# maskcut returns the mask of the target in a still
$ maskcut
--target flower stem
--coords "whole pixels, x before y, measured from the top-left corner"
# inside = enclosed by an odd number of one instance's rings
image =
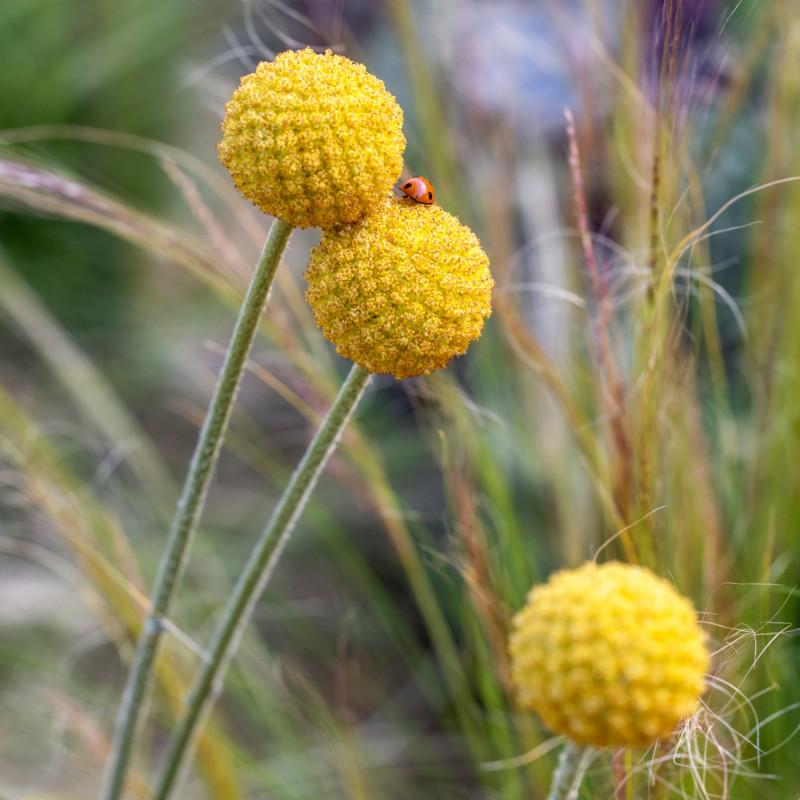
[[[242,374],[280,259],[293,227],[276,218],[267,238],[238,317],[222,370],[204,423],[201,430],[161,560],[150,600],[150,611],[139,636],[117,715],[111,749],[99,795],[99,800],[117,800],[122,794],[138,720],[150,683],[159,642],[163,628],[162,620],[168,615],[174,592],[184,569],[196,526],[202,512],[211,476],[218,457]]]
[[[154,794],[154,800],[166,800],[188,766],[195,739],[221,688],[227,668],[236,650],[244,629],[302,510],[362,393],[371,374],[360,366],[354,365],[329,411],[292,476],[257,543],[238,581],[212,636],[205,661],[196,677],[186,702],[186,711],[168,745],[163,771]]]
[[[568,741],[560,755],[558,765],[553,778],[553,782],[547,800],[577,800],[581,782],[588,766],[595,754],[594,750],[589,747],[582,747]]]

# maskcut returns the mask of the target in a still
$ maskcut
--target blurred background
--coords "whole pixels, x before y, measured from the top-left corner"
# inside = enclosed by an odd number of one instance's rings
[[[800,534],[800,293],[797,183],[771,184],[800,174],[800,10],[794,0],[438,0],[257,0],[235,3],[176,0],[5,0],[0,15],[0,723],[0,797],[90,797],[96,792],[135,628],[247,279],[270,222],[237,196],[215,153],[223,107],[241,77],[281,50],[310,46],[347,54],[383,80],[405,110],[406,173],[432,179],[440,205],[477,231],[493,265],[496,309],[480,341],[445,371],[423,379],[376,378],[305,514],[257,613],[201,748],[186,798],[544,798],[557,755],[545,729],[514,707],[504,646],[509,620],[532,584],[587,559],[624,528],[602,555],[641,562],[670,578],[699,608],[716,650],[713,685],[692,735],[651,751],[598,758],[581,797],[796,797],[800,781],[796,588]],[[348,366],[321,337],[303,300],[303,271],[319,231],[294,232],[256,345],[173,621],[176,627],[129,791],[143,799],[185,684],[247,554]],[[574,136],[568,137],[565,108],[576,117]]]

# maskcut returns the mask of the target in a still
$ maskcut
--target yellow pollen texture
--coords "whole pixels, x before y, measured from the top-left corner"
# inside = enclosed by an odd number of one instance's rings
[[[490,316],[492,283],[488,259],[474,233],[438,206],[422,205],[408,198],[395,198],[384,203],[358,223],[325,231],[321,243],[312,251],[310,264],[305,276],[309,284],[305,295],[326,338],[336,345],[337,352],[374,373],[393,374],[397,379],[426,374],[446,365],[455,356],[463,354],[471,342],[479,337],[486,317]]]
[[[522,610],[514,618],[510,645],[513,677],[520,705],[539,714],[549,729],[579,744],[598,747],[648,745],[673,733],[680,720],[692,714],[703,691],[710,658],[692,602],[678,594],[671,584],[644,568],[613,562],[598,566],[593,563],[555,573],[546,584],[533,587]]]
[[[390,194],[402,168],[405,143],[402,110],[380,80],[367,72],[364,66],[332,53],[318,54],[308,48],[279,54],[273,62],[261,62],[255,72],[244,77],[227,106],[222,128],[223,138],[218,147],[221,162],[229,169],[238,190],[259,209],[296,227],[329,227],[357,220]]]

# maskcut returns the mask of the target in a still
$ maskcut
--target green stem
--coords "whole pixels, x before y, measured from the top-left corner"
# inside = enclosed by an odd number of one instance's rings
[[[211,476],[217,460],[243,371],[280,259],[293,227],[276,219],[269,233],[239,314],[218,383],[199,437],[169,534],[152,593],[150,611],[139,637],[118,711],[110,756],[107,763],[99,796],[99,800],[117,800],[122,794],[138,720],[149,686],[163,626],[162,621],[168,614],[175,589],[184,569],[196,526],[202,512]]]
[[[187,767],[195,739],[222,686],[226,670],[237,648],[245,627],[304,506],[367,384],[371,374],[359,365],[354,365],[326,417],[308,447],[301,461],[292,476],[257,543],[238,581],[214,632],[203,664],[186,701],[186,711],[168,745],[164,768],[154,795],[154,800],[166,800]]]
[[[580,786],[587,768],[594,757],[594,750],[589,747],[582,747],[568,741],[560,755],[558,766],[554,775],[551,789],[546,800],[577,800]]]

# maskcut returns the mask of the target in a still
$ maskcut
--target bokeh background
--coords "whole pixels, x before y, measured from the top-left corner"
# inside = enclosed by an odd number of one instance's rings
[[[546,731],[513,707],[504,646],[509,619],[534,581],[591,557],[623,527],[604,555],[642,561],[668,577],[698,605],[717,652],[714,689],[688,746],[598,759],[582,797],[798,797],[800,775],[796,580],[800,539],[800,273],[797,266],[800,189],[787,182],[745,196],[682,248],[712,214],[741,192],[800,174],[800,10],[794,0],[436,0],[258,0],[230,3],[177,0],[3,0],[0,20],[0,797],[91,797],[96,790],[130,650],[131,622],[155,573],[163,538],[244,287],[269,223],[236,194],[215,155],[223,106],[242,75],[281,50],[309,45],[345,53],[382,79],[405,110],[406,173],[432,179],[440,205],[477,230],[496,279],[495,312],[479,342],[442,374],[404,382],[378,377],[297,530],[237,660],[185,797],[252,798],[544,798],[556,759]],[[347,367],[320,336],[302,299],[302,273],[319,232],[295,231],[255,349],[174,618],[173,673],[154,696],[130,795],[144,797],[181,689],[257,534]],[[592,284],[581,241],[564,108],[573,113],[600,282]],[[653,299],[652,275],[666,275],[671,289]]]

